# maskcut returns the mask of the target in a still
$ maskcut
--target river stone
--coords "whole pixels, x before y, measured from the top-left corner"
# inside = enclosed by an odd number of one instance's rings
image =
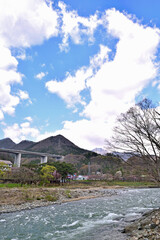
[[[140,240],[160,240],[160,209],[156,210],[151,211],[143,216],[142,218],[136,221],[129,226],[126,227],[125,230],[126,233],[130,234],[130,237],[126,240],[131,240],[135,239]]]

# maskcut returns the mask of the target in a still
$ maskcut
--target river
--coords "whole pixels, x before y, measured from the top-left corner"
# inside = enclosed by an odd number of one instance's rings
[[[19,240],[21,239],[26,240],[28,239],[33,240],[111,240],[125,240],[126,236],[120,232],[125,225],[129,223],[134,219],[139,218],[143,213],[152,209],[160,207],[160,189],[130,189],[126,190],[117,190],[117,194],[110,197],[96,198],[66,203],[59,205],[55,205],[17,212],[4,214],[0,214],[0,240]]]

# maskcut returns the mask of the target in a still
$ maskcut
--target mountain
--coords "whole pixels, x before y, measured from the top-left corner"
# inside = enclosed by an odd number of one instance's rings
[[[114,175],[118,171],[121,169],[123,172],[123,177],[127,179],[128,178],[134,180],[137,176],[139,180],[143,176],[150,177],[147,171],[149,164],[150,163],[146,163],[146,158],[145,160],[139,156],[135,156],[131,153],[124,153],[114,152],[105,156],[97,155],[93,152],[80,148],[66,138],[61,135],[53,136],[38,142],[34,142],[25,140],[20,142],[19,144],[15,144],[10,138],[7,138],[0,140],[0,148],[16,149],[21,150],[25,150],[39,152],[43,152],[61,155],[65,156],[64,157],[64,161],[74,164],[75,168],[82,174],[88,174],[88,160],[89,158],[91,163],[90,168],[93,175],[98,171],[104,174],[110,174]],[[30,155],[23,159],[23,160],[26,165],[30,162],[38,163],[39,159],[34,158],[30,158]],[[11,156],[8,155],[1,159],[10,160]],[[118,157],[119,156],[129,163],[127,164]],[[95,149],[98,150],[102,153],[101,149]]]
[[[94,148],[92,151],[96,153],[101,155],[105,155],[107,152],[108,151],[102,148]]]
[[[89,153],[91,153],[92,152],[81,148],[80,148],[73,143],[62,135],[58,135],[56,136],[52,136],[43,140],[36,142],[26,140],[19,142],[21,143],[16,144],[10,139],[9,138],[0,140],[0,148],[5,148],[21,150],[25,150],[39,152],[51,153],[52,154],[65,155],[69,154],[82,155]]]
[[[19,144],[15,144],[14,149],[19,150],[26,150],[32,147],[35,143],[36,142],[25,140],[21,141]]]
[[[68,154],[81,155],[94,152],[98,154],[104,155],[108,152],[105,149],[101,148],[96,148],[91,151],[80,148],[73,143],[62,135],[58,135],[56,136],[52,136],[38,142],[28,141],[29,140],[24,140],[17,144],[13,142],[10,138],[7,138],[0,140],[0,148],[5,148],[21,150],[28,150],[38,152],[44,152],[53,154],[64,155],[64,156]],[[116,156],[120,156],[124,161],[129,160],[127,159],[134,155],[130,153],[125,153],[113,152],[112,154]]]
[[[90,152],[90,151],[80,148],[63,136],[62,135],[58,135],[56,136],[52,136],[48,138],[38,142],[34,144],[30,147],[26,150],[41,152],[45,152],[53,154],[65,155],[70,154],[84,154]]]
[[[0,148],[2,148],[11,149],[15,147],[16,145],[10,138],[7,138],[0,140]]]
[[[134,156],[134,154],[130,152],[131,153],[127,152],[128,153],[124,152],[112,152],[113,155],[118,156],[125,161],[126,161],[133,156]]]

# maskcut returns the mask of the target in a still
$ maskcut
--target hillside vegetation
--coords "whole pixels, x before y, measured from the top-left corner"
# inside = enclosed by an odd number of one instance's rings
[[[146,181],[151,180],[153,174],[151,165],[145,161],[140,157],[130,157],[126,163],[119,158],[119,157],[109,153],[106,157],[87,150],[80,148],[70,141],[61,135],[52,136],[48,138],[38,142],[26,141],[28,140],[22,141],[18,144],[14,143],[11,139],[7,138],[7,139],[0,140],[0,148],[9,148],[39,152],[43,152],[48,153],[62,155],[64,156],[64,162],[73,164],[76,170],[77,174],[86,175],[94,175],[94,179],[104,179],[106,178],[111,180],[116,179],[123,180],[136,181],[134,180]],[[22,165],[32,165],[40,163],[40,158],[35,156],[30,156],[22,155]],[[0,159],[4,159],[12,161],[14,164],[14,155],[9,154],[5,153],[0,153]],[[49,158],[48,162],[52,164],[56,160],[52,158]]]

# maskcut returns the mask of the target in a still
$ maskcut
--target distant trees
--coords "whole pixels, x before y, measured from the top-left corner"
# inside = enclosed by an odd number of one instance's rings
[[[37,164],[31,165],[33,164],[26,165],[19,168],[12,168],[12,171],[6,164],[2,163],[0,163],[0,176],[1,180],[5,181],[18,183],[23,184],[33,184],[31,183],[40,184],[45,184],[65,182],[68,177],[69,174],[72,175],[76,172],[76,170],[72,163],[60,162],[56,161],[58,162],[47,163],[39,165]]]
[[[92,174],[91,173],[91,159],[92,157],[96,157],[98,154],[94,152],[89,152],[84,155],[86,158],[88,166],[88,175]]]
[[[143,157],[150,166],[150,172],[156,181],[160,182],[160,108],[153,105],[152,101],[148,99],[144,99],[144,100],[137,104],[133,107],[129,109],[126,113],[121,114],[117,121],[117,125],[113,131],[113,136],[110,140],[106,140],[106,148],[109,149],[118,151],[131,152],[136,155]]]
[[[48,172],[49,176],[51,172],[52,178],[53,181],[53,177],[55,181],[61,179],[62,183],[65,182],[68,177],[69,174],[72,175],[76,172],[76,170],[73,164],[64,162],[57,161],[55,162],[49,162],[51,163],[44,164],[39,168],[38,172],[42,174],[42,173],[44,170]],[[44,176],[44,173],[43,174]]]
[[[72,165],[74,164],[64,162],[60,162],[59,161],[52,163],[55,168],[56,168],[58,173],[61,174],[62,182],[65,182],[68,175],[69,174],[73,175],[75,172],[76,171],[74,166]]]
[[[10,179],[14,182],[15,182],[23,184],[29,183],[27,184],[36,183],[38,180],[39,182],[39,177],[38,173],[26,167],[19,167],[21,168],[16,168],[9,172],[11,173],[8,175],[8,179]]]

